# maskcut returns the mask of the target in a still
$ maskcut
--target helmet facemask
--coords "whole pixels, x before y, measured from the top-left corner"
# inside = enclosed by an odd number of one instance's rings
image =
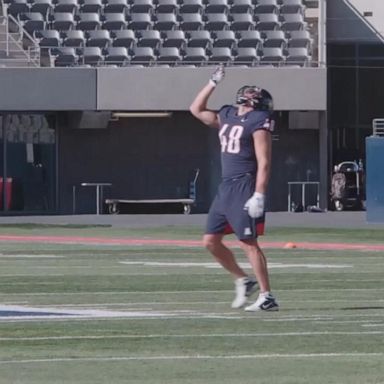
[[[250,86],[246,85],[239,89],[236,95],[236,104],[250,107],[254,109],[261,110],[273,110],[273,104],[271,95],[265,90],[256,86]]]

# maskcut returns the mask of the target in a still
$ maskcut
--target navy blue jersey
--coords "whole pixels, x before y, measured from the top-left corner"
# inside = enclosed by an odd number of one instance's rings
[[[221,157],[222,175],[223,179],[232,178],[249,173],[256,174],[257,169],[257,165],[254,147],[253,134],[255,131],[260,129],[272,131],[274,124],[271,111],[261,111],[253,110],[241,116],[237,116],[238,108],[230,105],[225,105],[220,109],[219,114],[220,123],[219,136],[221,147]]]

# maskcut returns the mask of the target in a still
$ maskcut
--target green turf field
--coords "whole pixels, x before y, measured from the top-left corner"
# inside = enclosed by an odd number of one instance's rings
[[[249,313],[229,308],[233,297],[232,283],[226,273],[216,265],[203,248],[194,246],[132,245],[65,244],[0,241],[0,384],[106,383],[171,384],[308,384],[384,384],[384,251],[317,250],[273,248],[267,249],[272,285],[281,307],[278,313]],[[173,227],[127,230],[104,227],[66,227],[17,225],[12,227],[0,226],[0,235],[105,237],[112,238],[171,239],[200,240],[201,228]],[[355,230],[274,228],[261,240],[271,242],[299,241],[378,244],[384,244],[384,237],[381,230]],[[239,261],[247,264],[240,251],[236,249]]]

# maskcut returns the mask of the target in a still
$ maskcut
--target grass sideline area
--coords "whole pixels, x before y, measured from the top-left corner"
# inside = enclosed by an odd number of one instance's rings
[[[0,236],[73,236],[85,238],[142,239],[141,244],[129,245],[96,244],[91,242],[56,243],[1,240],[0,266],[0,383],[35,384],[77,383],[190,384],[308,384],[384,384],[384,274],[383,251],[334,249],[326,250],[270,248],[266,249],[273,288],[281,307],[278,313],[250,313],[229,308],[233,295],[233,286],[227,274],[219,268],[201,246],[163,245],[146,244],[145,239],[200,240],[202,231],[200,227],[174,226],[130,230],[102,226],[21,224],[0,226]],[[382,230],[313,228],[270,228],[260,242],[300,242],[384,245]],[[247,267],[247,262],[239,249],[235,249],[239,261]]]

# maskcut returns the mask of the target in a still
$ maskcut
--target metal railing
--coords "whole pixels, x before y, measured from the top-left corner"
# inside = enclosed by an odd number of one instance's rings
[[[0,16],[0,24],[2,27],[0,33],[0,45],[5,53],[5,57],[1,57],[1,62],[7,66],[27,66],[40,67],[40,48],[38,44],[35,40],[11,14],[6,16]]]

